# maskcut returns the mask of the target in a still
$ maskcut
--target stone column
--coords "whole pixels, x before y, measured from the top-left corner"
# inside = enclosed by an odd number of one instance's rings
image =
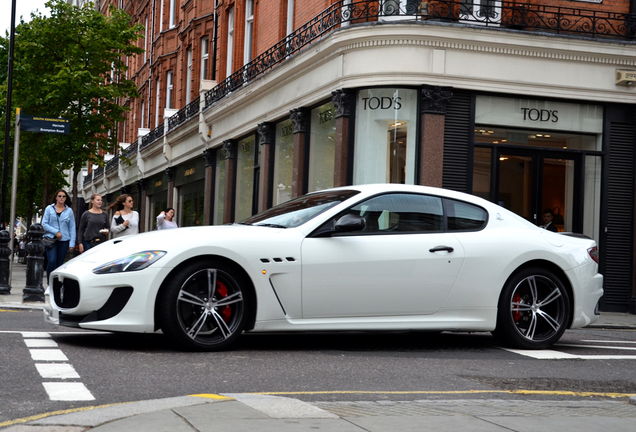
[[[352,143],[349,143],[349,126],[350,108],[353,104],[353,91],[346,89],[341,89],[332,92],[332,101],[335,107],[336,131],[335,138],[334,183],[334,187],[344,186],[348,184],[347,178],[349,162],[352,147]]]
[[[176,171],[176,167],[170,167],[165,170],[168,180],[168,195],[167,199],[168,207],[174,207],[174,183]]]
[[[272,202],[272,182],[273,166],[272,162],[273,158],[274,126],[272,123],[262,123],[258,125],[257,131],[259,138],[259,144],[261,148],[260,154],[259,193],[257,207],[257,211],[261,212],[270,207]]]
[[[212,149],[207,149],[203,151],[203,156],[205,160],[204,198],[204,206],[203,223],[207,225],[213,225],[212,213],[214,202],[212,199],[214,196],[213,184],[214,186],[214,171],[216,159],[216,152]]]
[[[442,187],[444,152],[444,137],[446,104],[452,97],[451,87],[429,86],[425,85],[421,92],[421,104],[422,108],[421,119],[421,132],[419,174],[419,184],[429,186]]]
[[[145,183],[143,178],[137,181],[136,180],[136,185],[138,193],[138,199],[139,203],[137,205],[139,216],[139,233],[144,232],[145,228],[146,214],[146,197],[147,199],[145,188]]]
[[[236,159],[237,141],[232,139],[223,141],[224,158],[226,161],[226,172],[225,199],[223,219],[223,224],[233,222],[233,211],[232,213],[234,198],[233,190],[234,192],[235,169]]]
[[[292,180],[292,199],[302,195],[305,189],[305,163],[306,147],[305,143],[306,135],[307,109],[303,108],[299,108],[290,111],[290,119],[293,125],[294,143],[294,154]]]

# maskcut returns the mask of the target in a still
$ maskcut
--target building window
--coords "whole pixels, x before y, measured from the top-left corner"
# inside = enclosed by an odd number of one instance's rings
[[[169,24],[169,28],[171,28],[175,27],[176,23],[176,0],[170,0],[170,7]]]
[[[408,89],[395,89],[379,88],[359,91],[356,110],[356,134],[354,160],[354,184],[381,183],[392,183],[415,184],[416,153],[417,105],[417,91]]]
[[[208,79],[209,57],[209,38],[206,37],[201,39],[201,79]]]
[[[160,101],[160,80],[156,80],[156,95],[155,116],[155,127],[158,127],[159,121]]]
[[[239,141],[237,145],[236,191],[235,212],[235,221],[240,221],[249,217],[253,214],[254,206],[254,180],[255,166],[257,159],[256,150],[257,152],[255,134]]]
[[[276,135],[274,161],[273,188],[273,206],[290,200],[292,197],[293,161],[294,157],[294,147],[293,126],[291,120],[286,120],[276,124]]]
[[[147,60],[148,40],[148,19],[146,16],[145,20],[145,24],[144,43],[144,64]]]
[[[309,157],[308,180],[308,191],[311,192],[328,188],[333,187],[334,173],[335,147],[335,135],[336,131],[335,110],[333,103],[331,102],[316,108],[311,111],[311,119]]]
[[[246,0],[245,32],[244,49],[244,64],[248,64],[251,60],[252,52],[253,30],[253,23],[254,17],[253,13],[254,5],[254,0]]]
[[[145,104],[143,101],[141,104],[141,116],[140,127],[143,128],[145,127],[145,122],[144,124],[145,116]]]
[[[187,63],[186,86],[186,104],[190,103],[191,99],[191,95],[192,67],[192,48],[187,49]]]
[[[228,13],[228,33],[227,50],[226,63],[227,61],[226,70],[226,76],[229,77],[232,73],[233,35],[234,37],[234,8],[231,8]]]
[[[173,72],[168,70],[166,80],[167,81],[166,88],[166,108],[169,109],[173,108]]]
[[[163,30],[164,9],[164,0],[161,0],[160,12],[159,29],[160,34]]]

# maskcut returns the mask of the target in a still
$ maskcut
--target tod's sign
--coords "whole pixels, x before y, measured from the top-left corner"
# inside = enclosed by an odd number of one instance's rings
[[[496,126],[513,127],[524,129],[534,129],[538,128],[572,132],[602,134],[603,107],[602,106],[537,100],[506,98],[490,96],[476,96],[475,124]]]

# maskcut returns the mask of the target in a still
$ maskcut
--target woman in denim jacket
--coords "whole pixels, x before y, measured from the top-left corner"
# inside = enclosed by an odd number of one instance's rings
[[[68,251],[74,251],[76,235],[76,226],[71,200],[68,195],[62,188],[55,193],[52,204],[46,207],[42,221],[42,225],[46,232],[43,237],[54,238],[58,239],[51,248],[46,249],[47,259],[48,261],[46,270],[47,274],[47,286],[49,283],[49,275],[58,267],[63,264],[65,258]]]

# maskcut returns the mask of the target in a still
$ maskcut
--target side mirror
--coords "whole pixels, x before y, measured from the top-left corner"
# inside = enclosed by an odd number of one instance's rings
[[[362,216],[351,214],[347,214],[342,217],[336,222],[335,227],[336,232],[351,232],[364,230],[366,226],[366,220]]]

